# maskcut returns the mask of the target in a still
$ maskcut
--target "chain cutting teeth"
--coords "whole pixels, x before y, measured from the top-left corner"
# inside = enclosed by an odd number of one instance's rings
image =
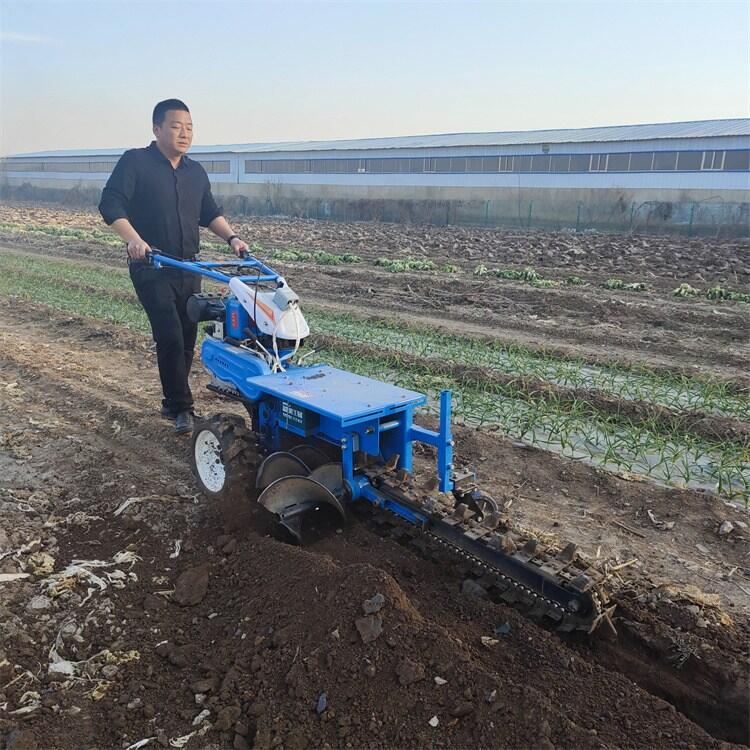
[[[588,581],[587,590],[591,597],[592,611],[585,619],[535,590],[517,581],[465,549],[426,529],[404,525],[403,520],[393,511],[387,507],[375,511],[378,516],[384,511],[397,522],[391,522],[392,528],[398,529],[397,539],[408,538],[412,544],[421,536],[425,536],[440,546],[449,550],[461,560],[469,561],[478,568],[492,573],[498,581],[489,585],[488,590],[495,589],[500,600],[509,605],[522,607],[526,616],[537,622],[549,621],[559,632],[570,632],[576,630],[583,630],[591,634],[604,622],[616,633],[611,617],[615,607],[604,608],[599,595],[590,577],[581,574],[577,578],[584,578]],[[575,545],[568,544],[563,550],[561,562],[565,563],[558,572],[564,572],[573,562],[575,555]],[[538,541],[533,539],[533,544],[526,543],[526,557],[533,558],[538,553]],[[383,526],[388,524],[387,520],[377,520],[378,525]],[[455,520],[447,517],[445,521]],[[570,577],[566,574],[565,581]],[[559,560],[561,555],[556,556]]]

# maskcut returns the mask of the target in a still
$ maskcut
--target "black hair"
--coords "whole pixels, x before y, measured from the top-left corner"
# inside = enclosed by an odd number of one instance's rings
[[[160,126],[163,124],[165,117],[167,111],[172,110],[184,111],[189,113],[189,109],[185,103],[178,99],[168,99],[157,103],[153,111],[152,118],[152,122],[154,126]]]

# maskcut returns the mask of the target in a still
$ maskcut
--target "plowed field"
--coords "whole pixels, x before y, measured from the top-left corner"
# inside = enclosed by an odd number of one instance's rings
[[[457,393],[456,438],[459,461],[474,468],[482,486],[502,503],[510,523],[555,548],[569,541],[608,578],[617,637],[604,627],[591,636],[549,633],[470,585],[472,570],[355,511],[346,527],[302,550],[276,541],[250,505],[219,509],[200,495],[188,468],[187,447],[158,416],[159,386],[148,329],[127,280],[122,248],[107,237],[96,214],[20,204],[0,204],[0,735],[8,748],[387,748],[718,747],[748,743],[747,676],[750,600],[748,322],[748,303],[706,298],[707,289],[748,293],[750,253],[746,244],[598,235],[543,234],[276,220],[233,221],[234,228],[284,273],[303,301],[318,359],[434,393],[447,385]],[[382,593],[381,633],[366,643],[355,625],[366,600]],[[207,377],[195,371],[200,412],[237,411],[202,388]],[[611,278],[646,284],[644,292],[604,288]],[[701,292],[684,299],[671,294],[683,282]],[[434,459],[420,453],[416,472],[427,475]],[[534,269],[525,280],[493,273]],[[389,270],[398,259],[412,261],[412,269]]]

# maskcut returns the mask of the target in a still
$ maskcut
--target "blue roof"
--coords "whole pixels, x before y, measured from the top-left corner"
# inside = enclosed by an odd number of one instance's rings
[[[726,119],[568,129],[442,134],[342,140],[235,144],[192,146],[191,155],[218,153],[254,153],[383,149],[401,149],[482,146],[501,146],[516,145],[642,141],[662,139],[682,139],[729,136],[750,136],[750,118]],[[126,148],[46,151],[12,155],[15,157],[119,156]]]

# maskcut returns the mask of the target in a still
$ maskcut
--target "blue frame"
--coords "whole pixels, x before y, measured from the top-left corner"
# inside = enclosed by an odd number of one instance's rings
[[[380,506],[385,506],[414,523],[426,523],[426,518],[378,492],[364,474],[355,473],[355,453],[359,451],[379,457],[384,463],[398,455],[397,468],[413,472],[412,446],[414,442],[427,443],[437,449],[439,491],[450,492],[453,488],[453,440],[451,427],[452,395],[450,390],[441,391],[439,430],[435,431],[413,424],[414,411],[427,403],[427,395],[325,365],[303,366],[289,364],[283,372],[273,372],[265,360],[251,350],[207,336],[201,347],[201,359],[208,372],[233,395],[247,404],[257,405],[257,429],[267,449],[274,452],[282,447],[284,433],[324,441],[341,449],[344,480],[352,500],[363,498]],[[196,274],[227,284],[233,277],[250,284],[273,282],[280,286],[285,284],[283,277],[257,259],[250,257],[225,263],[179,260],[154,252],[148,259],[157,269],[165,266]],[[218,271],[220,267],[255,268],[257,274],[232,276]],[[301,416],[301,421],[289,421],[290,408]],[[227,308],[239,303],[232,294],[226,298]]]

